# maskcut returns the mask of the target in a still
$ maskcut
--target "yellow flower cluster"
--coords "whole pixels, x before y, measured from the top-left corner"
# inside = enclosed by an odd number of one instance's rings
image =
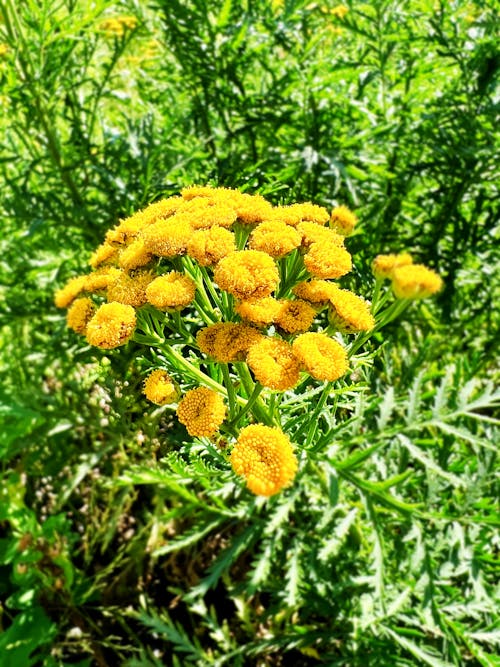
[[[414,299],[422,299],[437,293],[443,288],[443,281],[437,273],[422,264],[413,264],[412,256],[407,253],[378,255],[373,262],[372,269],[376,279],[390,278],[392,282],[392,288],[397,298]]]
[[[369,302],[334,282],[352,270],[352,257],[344,245],[357,224],[356,214],[341,205],[331,211],[312,203],[272,206],[265,198],[222,187],[189,186],[176,195],[154,203],[118,222],[91,256],[89,274],[71,278],[55,295],[56,306],[67,309],[67,325],[93,345],[107,350],[127,343],[138,325],[137,342],[160,341],[163,326],[170,330],[163,352],[169,363],[185,361],[187,383],[195,377],[200,382],[207,367],[211,380],[185,392],[177,407],[177,416],[192,437],[214,437],[226,418],[225,396],[232,398],[241,386],[257,418],[267,393],[261,387],[277,392],[292,390],[305,374],[321,382],[336,382],[349,371],[347,350],[328,334],[332,331],[348,334],[372,330],[375,324]],[[269,497],[291,482],[298,466],[290,442],[282,432],[258,423],[243,429],[230,456],[234,470],[246,478],[249,490]],[[442,281],[434,272],[413,263],[409,254],[378,256],[373,265],[375,276],[391,278],[397,297],[420,298],[440,289]],[[176,403],[181,394],[166,370],[156,369],[147,376],[143,389],[145,396],[158,406]],[[168,345],[188,345],[194,350],[182,358],[173,346],[169,358]],[[242,415],[230,405],[231,433]],[[197,353],[200,364],[190,377],[189,370]],[[238,373],[241,383],[222,387]],[[214,364],[235,364],[234,369],[216,368]],[[178,311],[186,310],[181,321]]]
[[[291,483],[297,471],[298,464],[289,439],[281,430],[260,424],[254,424],[242,429],[230,456],[231,463],[235,472],[245,478],[247,487],[255,494],[265,496],[270,496],[275,494]]]

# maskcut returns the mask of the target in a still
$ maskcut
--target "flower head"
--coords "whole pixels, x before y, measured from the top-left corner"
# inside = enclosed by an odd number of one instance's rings
[[[106,289],[120,277],[123,273],[120,269],[110,266],[105,266],[96,270],[85,276],[85,282],[84,291],[91,293],[96,293]],[[120,299],[111,299],[115,301]]]
[[[147,300],[146,290],[155,276],[149,272],[138,272],[133,275],[129,275],[122,271],[109,284],[107,290],[107,295],[108,301],[112,301],[136,307],[139,307],[145,304]]]
[[[285,299],[280,301],[281,307],[280,311],[274,322],[284,331],[291,334],[301,333],[307,331],[311,326],[315,316],[316,312],[312,306],[305,301],[299,299],[293,300],[287,300]]]
[[[139,238],[134,241],[124,248],[119,254],[118,264],[122,268],[127,271],[133,270],[146,265],[152,261],[152,254],[146,246],[143,239]]]
[[[348,369],[348,363],[346,350],[337,342],[328,337],[326,334],[320,333],[309,332],[299,335],[293,342],[292,347],[294,353],[308,373],[313,377],[319,380],[333,381],[336,380],[346,373]]]
[[[220,288],[229,292],[239,299],[257,298],[267,296],[276,288],[279,280],[278,270],[272,258],[264,252],[253,250],[243,250],[230,253],[219,262],[214,271],[214,279]]]
[[[260,340],[262,336],[258,330],[248,324],[229,322],[220,322],[202,329],[198,332],[196,337],[198,345],[201,351],[222,363],[226,363],[241,360],[245,357],[250,346]]]
[[[78,334],[85,334],[88,323],[94,314],[96,309],[93,302],[90,298],[84,297],[82,298],[77,298],[68,309],[67,314],[67,326]]]
[[[148,251],[154,255],[165,257],[173,257],[184,253],[193,232],[188,216],[181,214],[175,214],[168,218],[160,220],[150,225],[141,232],[141,236]]]
[[[188,391],[179,403],[177,410],[177,415],[180,422],[185,425],[188,432],[191,436],[204,437],[210,437],[215,434],[225,419],[226,409],[222,397],[214,391],[205,387],[198,387],[198,388]]]
[[[301,244],[303,248],[307,248],[314,243],[331,244],[343,247],[345,238],[332,229],[322,226],[310,221],[300,222],[297,226],[297,230],[302,236]]]
[[[344,236],[350,235],[354,230],[357,220],[356,216],[347,206],[338,206],[333,209],[330,219],[330,225],[335,231]]]
[[[311,274],[319,278],[338,278],[348,273],[352,268],[352,263],[351,256],[346,249],[333,243],[313,243],[304,258],[304,265]]]
[[[117,347],[126,343],[133,334],[136,324],[135,310],[132,306],[114,302],[101,305],[88,323],[86,333],[87,342],[92,345],[104,349],[111,349]]]
[[[213,266],[219,262],[223,257],[236,250],[235,238],[232,232],[219,226],[214,226],[210,228],[194,231],[187,244],[187,254],[202,266]]]
[[[285,391],[292,388],[298,381],[300,373],[299,361],[295,356],[289,343],[274,336],[273,338],[263,338],[249,348],[247,356],[247,363],[257,380],[264,386],[277,391]]]
[[[145,291],[146,300],[151,304],[160,309],[182,309],[191,303],[195,299],[196,285],[190,277],[175,271],[170,272],[170,273],[157,277],[148,284]]]
[[[116,260],[118,255],[118,251],[117,247],[109,243],[106,242],[97,247],[97,248],[93,253],[90,258],[89,263],[91,267],[96,268],[102,264],[107,263],[114,263]]]
[[[231,207],[222,203],[218,203],[207,197],[198,197],[193,199],[187,200],[179,207],[179,211],[184,216],[188,216],[192,229],[208,229],[215,226],[230,228],[237,219],[236,211]]]
[[[401,266],[395,269],[392,274],[392,288],[395,294],[398,298],[417,299],[425,298],[439,292],[443,286],[443,281],[437,273],[423,265],[414,264],[410,264],[405,266]]]
[[[86,276],[77,276],[69,280],[64,287],[56,291],[54,300],[57,308],[67,308],[81,292],[85,291],[86,281]]]
[[[234,471],[245,478],[247,487],[256,495],[271,496],[290,484],[297,472],[298,464],[289,439],[281,430],[260,424],[254,424],[242,429],[230,456],[230,460]]]
[[[295,295],[304,300],[317,305],[322,306],[326,305],[329,301],[332,294],[337,288],[335,283],[324,281],[326,280],[312,279],[314,280],[305,281],[298,284],[292,290]]]
[[[394,254],[380,255],[376,256],[372,264],[372,269],[375,277],[378,279],[392,278],[395,269],[404,266],[411,265],[413,262],[411,255],[405,252],[398,254]]]
[[[274,258],[280,258],[286,255],[299,246],[301,242],[301,235],[292,227],[281,221],[265,221],[256,226],[250,237],[249,246],[252,249],[262,251]]]
[[[329,319],[331,324],[337,328],[337,330],[346,333],[352,333],[360,331],[368,331],[373,329],[375,325],[375,321],[373,316],[370,311],[370,306],[364,299],[349,291],[336,288],[331,291],[330,299],[330,310]]]
[[[179,392],[176,385],[165,370],[158,369],[151,372],[144,381],[143,392],[147,399],[157,405],[161,406],[174,403],[179,399]]]
[[[261,297],[263,298],[245,300],[238,303],[236,307],[236,311],[242,319],[247,321],[259,327],[264,327],[273,323],[278,316],[282,307],[279,301],[272,297]]]

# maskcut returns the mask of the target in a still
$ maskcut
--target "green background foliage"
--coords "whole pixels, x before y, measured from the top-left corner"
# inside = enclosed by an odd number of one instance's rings
[[[495,1],[385,0],[346,3],[347,15],[338,16],[335,2],[167,0],[87,3],[79,0],[1,1],[0,6],[0,168],[2,231],[0,235],[0,601],[0,665],[160,666],[164,665],[432,665],[498,665],[498,515],[495,341],[498,336],[498,128],[498,23]],[[292,436],[306,451],[295,486],[268,501],[250,496],[230,471],[223,451],[192,443],[169,409],[153,409],[140,393],[143,375],[151,363],[135,345],[105,354],[82,344],[53,305],[53,290],[81,270],[109,227],[138,208],[189,185],[209,183],[260,193],[274,204],[308,200],[326,206],[349,204],[361,221],[348,243],[357,269],[342,283],[369,297],[373,285],[369,264],[376,253],[407,250],[441,274],[447,287],[435,300],[419,303],[377,337],[354,372],[357,382],[317,403],[308,431],[301,427],[309,393],[282,400]],[[135,17],[135,26],[113,35],[102,22],[114,16]]]

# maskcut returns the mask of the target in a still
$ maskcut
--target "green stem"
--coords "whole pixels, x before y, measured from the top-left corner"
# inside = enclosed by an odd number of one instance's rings
[[[179,370],[183,369],[190,375],[201,383],[223,395],[227,398],[229,393],[227,389],[208,375],[204,373],[181,355],[175,348],[166,346],[161,348],[163,353],[175,367]],[[234,396],[234,401],[241,405],[245,405],[246,401],[235,393]]]
[[[234,364],[246,393],[249,398],[253,395],[256,383],[254,383],[247,365],[243,362],[239,362]],[[269,414],[269,410],[259,397],[256,397],[252,406],[252,414],[262,422],[268,425],[274,425],[275,423],[273,416]]]
[[[227,363],[221,363],[220,366],[227,391],[229,408],[229,420],[231,421],[234,416],[234,412],[236,405],[236,394],[232,380],[230,375],[229,368]]]
[[[253,407],[258,399],[263,388],[259,383],[256,383],[254,387],[253,391],[248,400],[244,406],[227,426],[231,427],[235,427],[242,418],[248,413],[252,411]]]

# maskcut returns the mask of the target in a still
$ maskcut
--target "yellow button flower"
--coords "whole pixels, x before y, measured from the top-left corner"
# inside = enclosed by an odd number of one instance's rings
[[[145,304],[147,300],[146,290],[155,276],[149,272],[138,272],[133,275],[129,275],[122,271],[118,275],[109,285],[107,291],[107,295],[108,301],[113,301],[132,306],[139,307]]]
[[[219,262],[214,271],[214,279],[220,288],[230,293],[237,298],[243,300],[251,298],[258,298],[268,296],[276,289],[279,281],[279,275],[278,270],[272,258],[264,252],[253,250],[243,250],[230,253]]]
[[[189,217],[182,214],[176,214],[166,219],[160,220],[150,225],[141,232],[141,236],[148,251],[155,255],[162,257],[173,257],[184,253],[193,231],[189,221]]]
[[[304,265],[311,274],[319,278],[328,279],[333,279],[341,277],[351,271],[352,267],[352,261],[351,256],[347,250],[332,243],[313,243],[304,258]]]
[[[236,361],[244,359],[250,346],[259,341],[262,337],[259,331],[253,327],[242,323],[226,322],[222,322],[203,328],[198,332],[196,337],[200,350],[220,362],[225,363]]]
[[[249,348],[247,356],[247,363],[257,380],[264,386],[277,391],[285,391],[292,388],[298,381],[300,373],[300,365],[289,343],[274,336],[273,338],[263,338]]]
[[[134,241],[124,248],[119,254],[118,265],[126,271],[130,271],[146,265],[152,261],[152,254],[146,246],[143,239],[139,238]]]
[[[226,414],[226,409],[222,398],[219,394],[212,390],[204,387],[199,387],[187,392],[178,405],[177,414],[179,421],[186,426],[187,431],[191,436],[202,437],[211,437],[216,433],[223,422]]]
[[[101,305],[87,325],[86,337],[89,344],[103,349],[111,349],[117,347],[126,343],[133,334],[136,324],[135,310],[132,306],[114,302]]]
[[[259,224],[253,231],[250,237],[248,245],[252,249],[264,252],[274,258],[279,258],[283,257],[301,245],[302,236],[292,227],[281,221],[266,221]]]
[[[376,256],[372,264],[372,269],[375,277],[381,279],[392,278],[395,269],[404,266],[411,265],[413,262],[411,255],[405,252],[406,253],[381,255]]]
[[[157,405],[161,406],[174,403],[179,399],[179,392],[176,385],[165,370],[158,369],[151,372],[144,381],[143,392],[147,399]]]
[[[114,263],[117,259],[118,255],[118,251],[117,247],[109,243],[105,242],[98,246],[96,250],[93,252],[89,261],[90,266],[95,269],[102,264],[107,263]]]
[[[357,223],[357,217],[347,206],[338,206],[333,209],[330,219],[330,227],[342,235],[345,236],[352,234]]]
[[[328,303],[333,292],[338,289],[335,283],[317,279],[312,279],[314,280],[305,281],[298,284],[293,288],[292,292],[300,298],[317,305],[322,306]]]
[[[260,424],[254,424],[242,429],[230,456],[230,461],[235,473],[244,477],[248,488],[255,494],[268,497],[277,493],[290,484],[296,475],[298,464],[289,439],[281,430]]]
[[[170,273],[157,277],[147,285],[145,292],[146,300],[151,304],[160,309],[182,309],[191,303],[195,299],[196,285],[190,277],[175,271],[170,272]]]
[[[423,265],[412,264],[394,269],[392,276],[392,286],[394,293],[398,298],[419,299],[425,298],[439,292],[443,286],[443,281],[437,273]]]
[[[280,300],[281,308],[279,313],[274,322],[284,331],[291,334],[302,333],[308,330],[311,326],[315,316],[316,312],[311,305],[302,300],[299,299],[295,300]]]
[[[314,243],[331,244],[343,247],[345,238],[332,229],[325,227],[323,227],[313,222],[307,221],[306,222],[302,222],[297,225],[297,230],[301,235],[302,239],[301,244],[303,248],[307,248]]]
[[[346,333],[352,333],[362,331],[368,331],[373,329],[375,325],[375,321],[373,316],[370,311],[370,304],[360,297],[348,290],[344,290],[336,288],[331,291],[329,300],[331,305],[329,317],[330,323],[340,331]]]
[[[91,293],[97,293],[106,289],[120,277],[123,273],[121,270],[115,267],[105,266],[85,276],[85,291]],[[120,300],[118,299],[110,299],[113,300]]]
[[[236,311],[241,318],[259,327],[264,327],[273,323],[280,313],[282,306],[278,300],[273,297],[264,297],[259,299],[250,299],[239,302],[236,307]]]
[[[299,360],[306,371],[313,377],[319,380],[335,381],[347,372],[348,368],[348,363],[346,350],[337,342],[328,337],[326,334],[320,333],[309,332],[300,335],[293,341],[292,348],[294,353]]]
[[[68,308],[77,296],[78,297],[85,289],[86,283],[86,276],[77,276],[69,280],[64,287],[56,291],[54,301],[57,308]]]
[[[224,257],[236,250],[235,238],[232,232],[219,226],[214,226],[209,229],[194,231],[187,244],[187,254],[202,266],[214,266]]]
[[[96,309],[94,304],[90,298],[85,297],[76,299],[69,308],[67,312],[67,326],[78,334],[85,334],[88,323],[93,316]]]

